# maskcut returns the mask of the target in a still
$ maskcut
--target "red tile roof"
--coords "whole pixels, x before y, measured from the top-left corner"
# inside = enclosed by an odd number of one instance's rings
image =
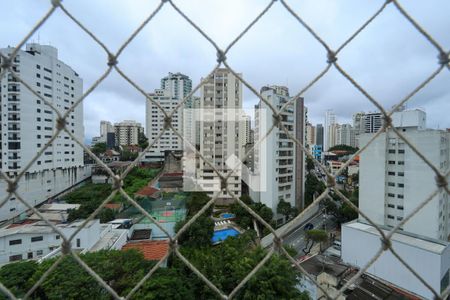
[[[161,176],[166,177],[173,177],[177,176],[175,177],[183,176],[183,173],[181,172],[174,172],[170,173],[165,173]]]
[[[137,192],[136,191],[135,195],[140,196],[146,197],[146,196],[150,197],[154,195],[157,192],[159,192],[159,190],[150,186],[145,186]]]
[[[114,210],[119,210],[122,206],[122,204],[116,203],[109,203],[107,204],[103,207]]]
[[[123,250],[135,249],[143,253],[145,259],[147,260],[158,261],[164,257],[167,253],[169,249],[169,242],[166,240],[160,240],[158,241],[146,241],[132,242],[128,243],[122,247],[122,251]]]
[[[20,223],[13,223],[11,224],[6,228],[10,229],[8,228],[13,228],[25,225],[32,224],[38,221],[34,220],[29,220],[27,219],[22,222]]]

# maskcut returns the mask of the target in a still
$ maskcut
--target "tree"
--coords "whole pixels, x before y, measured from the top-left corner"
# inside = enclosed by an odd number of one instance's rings
[[[311,158],[307,156],[306,159],[306,169],[308,172],[314,169],[315,167],[313,159],[311,159]]]
[[[200,248],[211,245],[211,241],[214,231],[214,222],[209,215],[201,215],[195,222],[190,225],[184,233],[180,236],[178,240],[180,244],[187,246]],[[175,232],[177,232],[188,222],[188,218],[187,220],[177,222],[175,228]]]
[[[277,213],[284,215],[287,221],[290,217],[292,208],[290,203],[285,201],[282,199],[281,199],[278,204],[277,207]]]
[[[349,154],[353,154],[355,153],[360,149],[347,145],[342,144],[340,145],[336,145],[332,147],[330,147],[328,151],[335,151],[337,150],[342,151],[346,151],[348,155]]]
[[[99,155],[106,152],[107,148],[107,147],[106,143],[96,143],[91,149],[91,150],[96,156],[100,156]]]
[[[132,152],[126,149],[125,149],[120,152],[120,160],[123,161],[133,161],[138,157],[138,153]]]
[[[318,180],[316,176],[312,174],[307,174],[305,184],[305,193],[304,198],[305,196],[305,206],[309,205],[313,202],[315,193],[316,194],[321,194],[325,189],[326,188],[324,183],[323,182]]]
[[[328,240],[328,236],[327,232],[323,230],[313,229],[312,230],[308,230],[306,233],[306,239],[307,243],[305,247],[303,250],[306,254],[310,252],[312,247],[315,243],[320,243],[320,251],[322,251],[322,243],[327,241]],[[308,245],[308,244],[311,240],[311,244],[309,248],[310,249],[307,249]]]
[[[37,261],[21,261],[2,266],[0,270],[0,282],[6,286],[17,297],[22,298],[28,290],[32,287],[33,283],[30,279],[36,271],[38,267]]]
[[[141,147],[143,149],[147,148],[147,147],[149,143],[148,144],[148,139],[145,135],[143,131],[139,132],[138,139],[138,143],[139,147]]]

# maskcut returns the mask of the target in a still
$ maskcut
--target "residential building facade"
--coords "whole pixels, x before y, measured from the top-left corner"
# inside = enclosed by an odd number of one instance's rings
[[[210,76],[201,89],[200,109],[203,111],[200,117],[200,152],[205,159],[200,159],[199,168],[200,187],[210,195],[212,195],[220,189],[220,178],[214,171],[205,161],[206,160],[224,175],[228,175],[228,172],[234,171],[228,180],[228,187],[235,197],[240,197],[241,193],[241,166],[233,171],[233,163],[230,167],[227,163],[228,158],[243,159],[244,149],[243,139],[239,136],[244,131],[245,122],[242,111],[242,84],[237,77],[232,74],[229,70],[220,68],[215,73]],[[219,197],[224,201],[229,201],[233,199],[224,191],[221,191]]]
[[[144,132],[143,128],[140,123],[133,120],[125,120],[125,121],[114,124],[115,136],[117,146],[138,145],[139,135]]]
[[[37,97],[13,77],[11,73],[7,72],[0,82],[0,103],[2,111],[2,117],[0,121],[0,141],[1,145],[0,166],[0,171],[13,178],[35,157],[38,151],[42,150],[55,133],[56,129],[57,115],[54,110]],[[89,176],[90,171],[84,167],[83,150],[66,132],[60,132],[52,143],[27,171],[18,183],[18,192],[30,205],[37,205],[54,196]],[[82,80],[72,68],[58,59],[58,50],[51,46],[32,43],[26,45],[25,51],[20,49],[13,62],[13,70],[35,91],[54,106],[62,114],[66,113],[82,94]],[[81,103],[69,113],[66,128],[80,141],[84,141],[83,107]],[[11,196],[0,210],[0,220],[10,219],[17,216],[27,210],[26,206],[19,201],[15,196]],[[8,56],[13,52],[15,48],[8,47],[0,50],[3,55]],[[5,181],[0,181],[0,190],[5,191],[6,185]]]

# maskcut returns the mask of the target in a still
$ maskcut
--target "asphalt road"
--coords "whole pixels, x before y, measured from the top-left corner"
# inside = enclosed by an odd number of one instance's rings
[[[298,256],[304,255],[302,249],[306,246],[306,242],[304,226],[306,223],[310,223],[314,225],[314,229],[321,229],[330,230],[336,228],[336,222],[334,217],[322,214],[318,214],[309,220],[287,236],[283,239],[283,243],[292,247],[298,252]],[[325,225],[325,228],[322,226]]]

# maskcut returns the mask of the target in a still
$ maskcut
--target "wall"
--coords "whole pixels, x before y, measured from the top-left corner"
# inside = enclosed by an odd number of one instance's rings
[[[438,244],[427,242],[428,247],[418,247],[425,241],[416,239],[416,246],[402,242],[393,240],[392,245],[395,250],[414,270],[418,271],[421,275],[436,291],[441,292],[440,283],[441,279],[450,267],[450,250],[448,244],[446,248],[439,243]],[[369,260],[374,256],[380,247],[380,238],[379,234],[372,233],[358,229],[352,227],[352,222],[342,226],[342,260],[346,263],[359,267],[364,267]],[[383,253],[367,271],[367,273],[392,283],[400,287],[410,291],[428,299],[433,297],[432,293],[389,251]],[[441,249],[444,248],[442,255],[431,250]],[[373,228],[367,225],[366,228]]]

